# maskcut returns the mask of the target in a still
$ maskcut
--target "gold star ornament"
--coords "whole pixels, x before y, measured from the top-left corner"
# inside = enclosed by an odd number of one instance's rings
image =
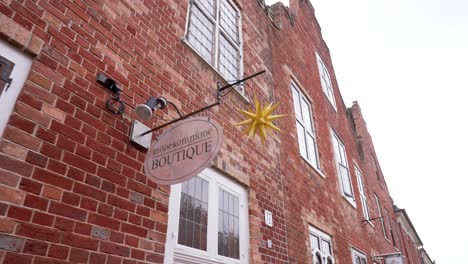
[[[238,123],[233,126],[247,126],[245,133],[249,139],[258,132],[263,144],[267,136],[267,130],[272,129],[277,131],[282,132],[280,129],[273,124],[273,121],[288,115],[272,115],[272,112],[278,107],[279,103],[275,104],[271,103],[262,109],[262,107],[259,101],[255,97],[255,109],[252,109],[252,111],[238,110],[245,115],[248,119]]]

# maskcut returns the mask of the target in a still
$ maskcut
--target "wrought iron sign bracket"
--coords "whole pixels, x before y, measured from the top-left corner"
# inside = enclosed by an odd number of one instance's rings
[[[233,83],[228,84],[221,86],[221,82],[217,82],[217,87],[216,102],[201,108],[190,113],[185,115],[181,115],[179,109],[173,103],[168,101],[164,98],[160,97],[156,99],[162,100],[160,101],[165,100],[167,103],[163,105],[164,104],[157,104],[157,102],[151,107],[161,109],[166,107],[168,103],[172,105],[177,111],[179,115],[179,118],[173,120],[140,134],[141,137],[149,133],[156,131],[165,127],[172,124],[185,119],[192,116],[221,104],[222,98],[238,85],[242,84],[246,81],[256,77],[266,72],[264,70],[239,80],[238,80]],[[149,99],[146,104],[150,102],[151,98]]]
[[[370,222],[378,219],[382,219],[383,217],[384,216],[380,216],[378,217],[367,219],[362,220],[361,222]]]

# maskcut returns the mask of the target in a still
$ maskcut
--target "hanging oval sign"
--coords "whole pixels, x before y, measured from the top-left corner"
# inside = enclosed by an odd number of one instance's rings
[[[144,165],[146,175],[152,178],[156,183],[164,185],[171,185],[185,181],[193,177],[209,166],[219,151],[223,141],[223,132],[221,127],[214,120],[204,117],[198,117],[181,121],[159,136],[157,140],[153,143],[146,156]]]

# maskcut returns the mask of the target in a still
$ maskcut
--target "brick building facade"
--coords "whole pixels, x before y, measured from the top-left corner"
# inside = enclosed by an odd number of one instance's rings
[[[1,59],[0,108],[0,259],[5,263],[269,263],[384,263],[376,256],[399,252],[404,255],[405,263],[422,263],[420,254],[415,256],[403,247],[408,241],[390,195],[359,105],[355,103],[347,109],[341,97],[329,53],[310,2],[305,0],[291,0],[290,9],[278,4],[268,8],[262,0],[199,0],[185,1],[163,0],[85,0],[67,1],[45,0],[0,0],[0,53]],[[191,180],[171,187],[157,184],[145,175],[143,167],[146,151],[128,141],[131,122],[137,118],[134,107],[152,96],[164,96],[186,115],[216,100],[216,83],[235,80],[262,70],[267,71],[224,97],[221,105],[201,114],[212,118],[223,127],[224,143],[210,168]],[[275,123],[284,133],[271,133],[264,145],[259,138],[247,139],[242,129],[232,125],[244,119],[238,109],[250,108],[254,96],[263,102],[281,102],[276,112],[289,114]],[[126,106],[123,114],[114,115],[106,107],[106,101],[114,95],[95,80],[99,72],[114,79],[122,90],[121,97]],[[144,124],[154,127],[178,116],[173,107],[156,111],[156,116]],[[272,225],[264,223],[267,211],[272,213]],[[414,250],[419,253],[419,246],[413,242]]]

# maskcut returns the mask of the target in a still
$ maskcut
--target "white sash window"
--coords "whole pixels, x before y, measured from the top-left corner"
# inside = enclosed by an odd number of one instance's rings
[[[321,83],[322,89],[327,98],[332,105],[335,110],[336,110],[336,105],[334,93],[332,83],[329,72],[328,72],[327,68],[322,60],[318,54],[317,52],[316,54],[317,62]]]
[[[358,251],[354,249],[352,249],[352,254],[353,264],[365,264],[367,263],[366,259],[366,255],[365,255]]]
[[[229,0],[191,0],[186,31],[186,42],[227,81],[231,81],[240,79],[242,72],[242,46],[241,23],[241,17],[240,12],[236,6]]]
[[[319,161],[318,156],[316,135],[313,123],[311,106],[308,100],[300,90],[294,80],[291,84],[292,89],[293,99],[296,121],[296,125],[298,138],[298,142],[301,156],[310,164],[316,169],[319,170]]]
[[[313,259],[313,264],[333,264],[334,262],[332,246],[331,237],[327,234],[319,230],[312,226],[309,226],[309,233],[311,246],[311,250]]]
[[[243,187],[224,177],[212,169],[206,169],[197,176],[183,183],[172,186],[169,207],[169,220],[166,247],[165,263],[248,263],[248,221],[247,192]]]
[[[359,193],[360,195],[364,217],[365,220],[369,220],[370,219],[370,215],[369,210],[367,199],[364,186],[362,176],[362,174],[356,165],[355,167],[355,171],[358,182]]]
[[[355,205],[354,196],[350,174],[350,172],[345,149],[344,145],[336,133],[332,130],[332,144],[333,146],[336,165],[338,177],[340,181],[341,185],[341,190],[343,195],[351,204]]]

